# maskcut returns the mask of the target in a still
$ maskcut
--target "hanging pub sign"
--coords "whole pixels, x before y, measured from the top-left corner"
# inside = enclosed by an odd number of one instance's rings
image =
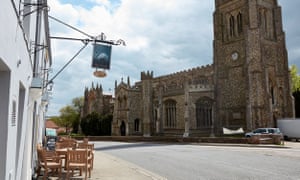
[[[107,45],[94,43],[93,46],[92,64],[92,67],[95,68],[110,69],[111,54],[111,50],[112,46],[111,45]]]

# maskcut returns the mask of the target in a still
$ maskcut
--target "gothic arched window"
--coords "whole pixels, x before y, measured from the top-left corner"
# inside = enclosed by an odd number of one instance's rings
[[[269,79],[269,91],[272,105],[275,105],[276,103],[276,91],[274,83],[272,82],[275,82],[271,80],[273,79]]]
[[[118,100],[118,108],[122,108],[122,100],[119,95]]]
[[[123,97],[122,109],[123,108],[127,108],[127,98],[125,94]]]
[[[134,130],[135,132],[139,132],[139,131],[140,127],[139,129],[140,124],[140,120],[139,119],[135,119],[134,122]]]
[[[177,127],[176,126],[176,101],[172,100],[167,100],[165,103],[165,126],[171,128]]]
[[[268,27],[267,24],[268,24],[267,17],[267,11],[264,9],[263,8],[260,12],[260,24],[262,29],[265,34],[267,34]]]
[[[272,86],[270,90],[272,102],[273,106],[275,103],[275,97],[274,88]]]
[[[210,127],[211,127],[212,123],[212,100],[208,98],[200,98],[196,103],[196,120],[197,128]]]
[[[238,32],[239,36],[243,31],[243,24],[242,15],[240,11],[237,16],[237,24],[238,28],[237,26]]]
[[[235,27],[235,23],[234,16],[231,15],[229,19],[229,23],[230,37],[233,37],[235,34],[235,29],[234,31]]]

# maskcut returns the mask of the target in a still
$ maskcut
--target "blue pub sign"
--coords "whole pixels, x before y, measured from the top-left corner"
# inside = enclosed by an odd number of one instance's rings
[[[107,45],[94,43],[93,46],[92,64],[92,68],[110,69],[111,53],[112,46],[111,45]]]

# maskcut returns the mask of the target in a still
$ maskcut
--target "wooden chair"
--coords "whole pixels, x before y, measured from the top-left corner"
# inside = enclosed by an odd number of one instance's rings
[[[42,168],[41,165],[40,160],[41,162],[41,155],[39,151],[43,148],[41,144],[37,144],[36,148],[37,150],[37,155],[38,159],[36,173],[37,173],[37,177],[39,177],[41,169]]]
[[[57,142],[55,146],[56,151],[58,149],[66,149],[68,148],[68,144],[66,143],[61,142]],[[62,161],[62,165],[66,170],[66,160],[67,156],[66,153],[61,153],[57,152]]]
[[[88,140],[89,142],[88,138],[83,138],[83,143],[87,143],[88,145]]]
[[[44,170],[43,180],[46,180],[49,172],[58,172],[58,177],[61,178],[61,174],[62,166],[61,159],[58,157],[54,151],[47,151],[44,149],[40,147],[37,148],[38,158],[38,165],[37,174],[39,177],[41,168],[45,169]]]
[[[91,170],[90,166],[88,162],[88,149],[86,148],[87,149],[75,150],[69,150],[68,148],[67,157],[67,179],[69,179],[69,174],[71,170],[72,172],[72,177],[74,173],[74,170],[79,170],[80,174],[81,177],[83,169],[85,172],[85,178],[83,179],[87,180],[87,173],[89,173],[89,178],[91,175]]]
[[[70,139],[66,140],[66,142],[67,143],[69,148],[71,148],[75,149],[77,146],[77,141],[74,139]]]
[[[88,144],[88,147],[87,147],[90,151],[89,150],[90,153],[88,158],[88,162],[90,165],[91,171],[93,169],[94,159],[94,152],[95,154],[94,148],[94,144]]]
[[[62,149],[63,148],[71,148],[75,149],[77,146],[77,141],[72,139],[68,139],[68,140],[61,141],[56,143],[56,148]]]
[[[94,144],[78,143],[78,148],[83,149],[83,148],[87,148],[89,150],[88,153],[88,162],[92,171],[93,168],[94,160],[94,155],[95,151],[94,148]]]
[[[88,143],[84,142],[78,142],[77,145],[78,150],[79,149],[83,149],[88,148]]]
[[[61,149],[68,148],[68,144],[63,142],[56,142],[55,147],[55,149]]]

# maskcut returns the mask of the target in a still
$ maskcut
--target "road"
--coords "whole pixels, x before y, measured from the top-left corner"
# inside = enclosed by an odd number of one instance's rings
[[[196,144],[181,144],[137,143],[105,142],[95,142],[95,149],[109,154],[135,164],[143,168],[165,177],[170,180],[237,180],[263,180],[268,179],[277,180],[300,180],[300,148],[275,148],[251,147],[221,146],[215,146]]]

